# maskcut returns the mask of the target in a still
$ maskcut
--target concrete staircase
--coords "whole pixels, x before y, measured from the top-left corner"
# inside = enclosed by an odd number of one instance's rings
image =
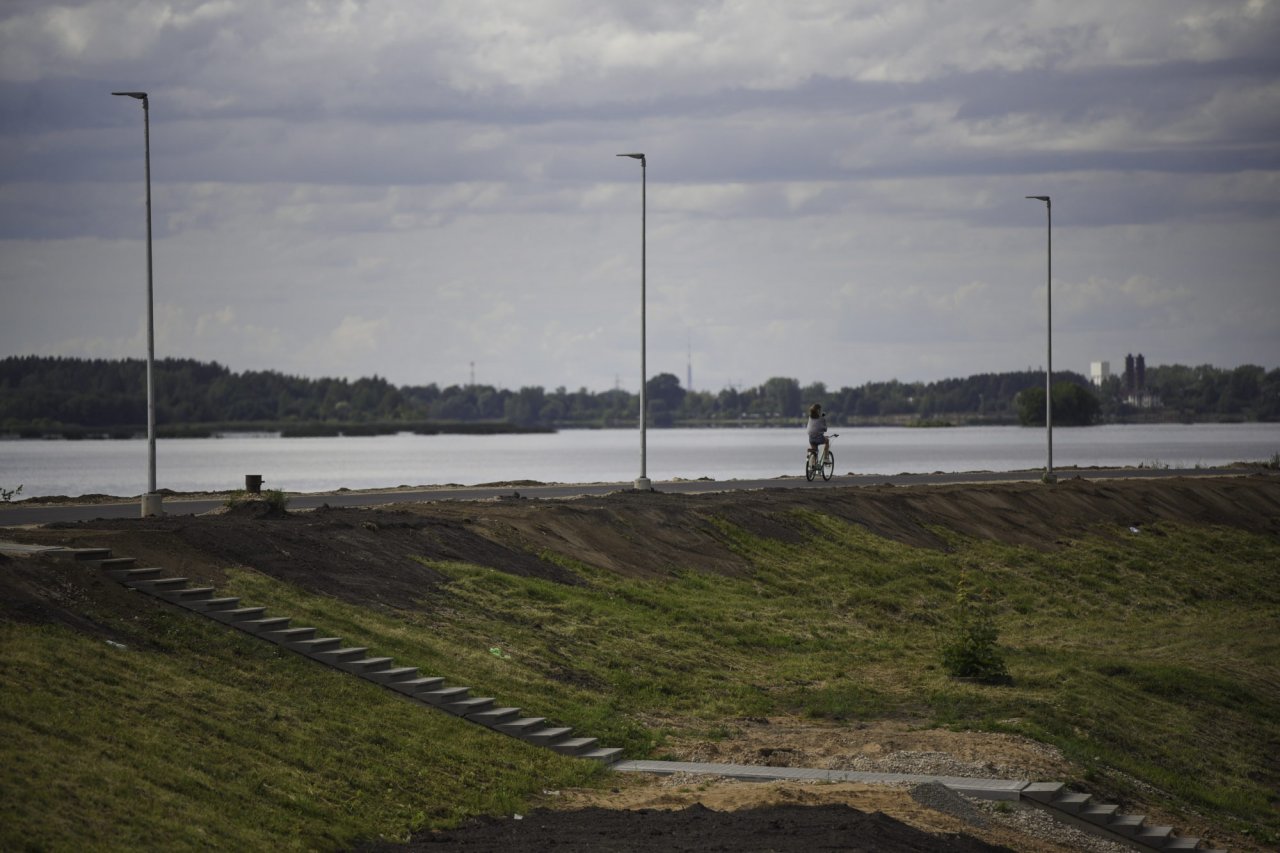
[[[1224,853],[1228,851],[1203,847],[1199,838],[1176,835],[1170,826],[1148,824],[1144,815],[1122,814],[1117,805],[1095,802],[1089,794],[1070,791],[1060,782],[1036,782],[1027,784],[1020,792],[1022,801],[1044,808],[1056,817],[1087,831],[1104,835],[1140,850],[1179,851],[1211,851]]]
[[[423,704],[463,718],[468,721],[565,755],[611,764],[621,758],[621,748],[599,746],[596,738],[574,736],[572,728],[552,725],[545,718],[525,715],[520,708],[501,706],[494,698],[472,695],[472,688],[448,685],[444,677],[421,674],[416,667],[400,666],[390,657],[370,656],[366,647],[344,645],[342,638],[322,636],[316,627],[294,627],[289,617],[269,616],[264,606],[243,606],[238,598],[217,596],[214,587],[191,587],[187,578],[170,576],[159,567],[138,567],[135,558],[114,556],[106,547],[49,550],[45,553],[98,567],[125,586],[222,623],[336,669],[361,677]]]
[[[940,776],[931,774],[841,770],[825,768],[781,767],[702,762],[688,762],[640,759],[618,761],[612,766],[616,772],[666,775],[683,774],[716,776],[748,781],[787,780],[830,783],[847,782],[908,788],[933,782],[970,798],[1001,802],[1020,802],[1044,809],[1051,817],[1094,835],[1143,851],[1175,851],[1190,850],[1217,853],[1229,852],[1201,846],[1200,839],[1175,835],[1170,827],[1148,825],[1144,816],[1120,814],[1118,806],[1093,802],[1091,795],[1068,791],[1062,783],[989,778]]]

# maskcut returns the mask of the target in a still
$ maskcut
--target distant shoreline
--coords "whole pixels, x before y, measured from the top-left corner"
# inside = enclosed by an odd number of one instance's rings
[[[269,437],[292,438],[321,437],[373,437],[410,433],[420,435],[492,435],[547,434],[575,430],[637,430],[637,423],[563,423],[552,426],[522,426],[503,422],[480,422],[333,423],[248,423],[170,424],[157,426],[157,438],[209,438]],[[145,426],[128,425],[103,427],[21,425],[0,429],[0,440],[133,440],[147,437]],[[924,419],[906,416],[855,417],[831,424],[833,428],[846,429],[880,427],[939,429],[984,426],[1021,426],[1016,419],[959,415]],[[749,416],[733,420],[690,421],[648,426],[652,430],[685,429],[796,429],[804,426],[801,418]],[[1142,426],[1270,423],[1234,417],[1200,417],[1191,419],[1162,416],[1111,418],[1089,426],[1124,425]],[[1043,429],[1044,424],[1031,424],[1027,429]]]
[[[264,436],[287,438],[328,437],[363,437],[412,433],[422,435],[452,434],[479,435],[543,434],[557,432],[549,427],[524,427],[502,422],[414,423],[230,423],[157,425],[156,438],[199,438],[218,439],[227,437]],[[0,432],[0,440],[130,440],[146,437],[146,426],[125,425],[112,427],[50,426],[29,426],[11,427]]]

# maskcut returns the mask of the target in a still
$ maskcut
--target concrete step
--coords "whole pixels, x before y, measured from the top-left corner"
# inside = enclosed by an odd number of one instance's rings
[[[621,758],[623,750],[620,748],[613,747],[609,748],[597,748],[580,754],[576,757],[597,761],[604,764],[613,764]]]
[[[284,629],[259,633],[263,638],[281,645],[313,639],[317,633],[317,629],[312,627],[292,627]]]
[[[514,721],[519,718],[521,709],[512,707],[497,707],[465,714],[467,719],[490,728],[497,728],[501,723]]]
[[[1023,797],[1047,804],[1063,792],[1065,786],[1059,782],[1031,782],[1020,791]]]
[[[79,562],[94,561],[99,561],[111,558],[111,549],[103,547],[83,547],[81,548],[69,548],[58,551],[50,552],[54,556]]]
[[[187,587],[188,579],[184,577],[169,577],[158,579],[146,579],[126,581],[125,586],[155,595],[167,591],[174,591]]]
[[[1161,849],[1172,851],[1200,850],[1200,839],[1197,837],[1184,837],[1178,836],[1167,839],[1164,845]]]
[[[108,576],[127,585],[129,580],[135,580],[154,579],[158,578],[163,574],[164,570],[158,567],[150,567],[148,568],[126,568],[111,570],[107,572]]]
[[[439,707],[448,702],[457,702],[466,698],[469,693],[469,687],[443,687],[438,689],[414,693],[415,698]]]
[[[1080,810],[1076,815],[1079,817],[1101,826],[1109,826],[1118,812],[1119,807],[1112,804],[1095,804],[1091,803]]]
[[[235,597],[220,597],[181,602],[183,606],[194,611],[205,613],[217,610],[230,610],[235,608],[240,604],[240,599]]]
[[[307,639],[299,641],[291,641],[284,643],[288,648],[307,656],[314,656],[320,652],[337,650],[342,647],[342,639],[335,637]]]
[[[443,686],[445,679],[441,677],[421,677],[402,681],[391,682],[387,686],[396,691],[411,696],[426,692],[438,691]]]
[[[547,744],[552,750],[563,755],[576,756],[596,748],[599,739],[592,737],[570,737]]]
[[[109,572],[128,569],[136,567],[137,562],[136,558],[130,557],[109,557],[109,558],[97,560],[87,560],[84,562],[89,562],[96,563],[99,569]]]
[[[157,596],[180,605],[185,603],[212,598],[215,591],[213,587],[188,587],[171,590],[161,590],[157,592]]]
[[[234,627],[249,633],[257,635],[264,634],[268,632],[284,630],[289,627],[290,617],[271,617],[238,621],[233,623]]]
[[[1165,844],[1172,836],[1172,826],[1146,826],[1134,836],[1134,840],[1147,845],[1161,850]]]
[[[528,733],[542,728],[546,718],[538,717],[523,717],[515,720],[501,722],[495,725],[496,729],[506,734],[521,738]]]
[[[521,738],[531,743],[546,746],[554,742],[567,738],[572,735],[572,728],[566,727],[543,727],[521,734]]]
[[[466,716],[471,713],[488,710],[494,707],[494,699],[490,697],[468,697],[458,700],[441,703],[440,708],[459,716]]]
[[[1062,792],[1054,799],[1049,802],[1050,806],[1072,815],[1079,813],[1090,804],[1091,797],[1088,793]]]
[[[365,673],[365,677],[380,684],[389,685],[394,682],[412,680],[418,677],[419,672],[417,667],[389,667],[385,669],[381,669]]]
[[[233,625],[239,621],[263,618],[267,608],[259,606],[260,607],[244,607],[210,611],[205,614],[218,621]]]
[[[1145,826],[1145,815],[1116,814],[1106,826],[1108,830],[1126,837],[1133,837]]]
[[[363,658],[342,660],[336,663],[339,668],[357,675],[366,676],[376,671],[388,669],[395,663],[391,657],[365,657]]]
[[[316,653],[312,656],[316,659],[331,665],[336,666],[343,661],[362,659],[367,651],[367,647],[345,647],[332,650],[328,650]]]

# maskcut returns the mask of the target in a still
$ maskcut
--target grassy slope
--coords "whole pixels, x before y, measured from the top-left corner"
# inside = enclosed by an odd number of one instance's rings
[[[737,717],[790,711],[835,720],[888,716],[1025,734],[1058,746],[1079,765],[1091,790],[1124,799],[1142,797],[1144,783],[1167,793],[1162,806],[1207,814],[1211,821],[1274,838],[1280,822],[1268,802],[1280,778],[1275,759],[1280,735],[1280,542],[1225,529],[1108,530],[1050,553],[953,538],[949,554],[910,548],[825,517],[810,515],[814,536],[798,547],[731,533],[758,568],[748,580],[680,572],[659,582],[631,580],[573,564],[590,583],[574,588],[463,565],[436,565],[453,579],[447,596],[423,603],[426,612],[411,623],[378,624],[353,608],[341,630],[367,638],[380,650],[448,672],[461,672],[507,702],[539,710],[639,755],[653,747],[655,734],[635,721],[669,717],[700,721],[711,738]],[[961,570],[993,590],[1013,687],[959,684],[942,673],[936,651]],[[260,576],[241,576],[246,596],[273,600],[282,593]],[[295,596],[290,611],[306,609],[309,600]]]
[[[377,686],[328,669],[213,623],[145,602],[136,625],[117,624],[133,638],[123,650],[62,628],[0,625],[0,740],[0,798],[6,805],[0,825],[0,849],[332,849],[362,838],[404,838],[413,827],[450,824],[465,814],[514,812],[544,786],[583,784],[595,773],[592,767],[507,738],[499,738],[442,713],[429,712]]]
[[[1113,796],[1156,799],[1167,809],[1204,814],[1209,822],[1275,840],[1280,821],[1267,799],[1280,783],[1275,744],[1280,742],[1280,542],[1219,529],[1108,530],[1048,553],[953,538],[950,554],[912,549],[818,515],[805,515],[814,535],[791,547],[729,531],[757,567],[745,580],[678,572],[660,581],[633,581],[574,564],[589,583],[570,588],[463,565],[440,565],[453,582],[409,620],[310,596],[255,573],[237,573],[227,591],[439,675],[445,675],[641,755],[661,741],[640,719],[697,720],[713,738],[740,716],[794,712],[835,720],[886,716],[1028,734],[1061,747],[1081,768],[1091,789]],[[0,739],[25,748],[2,762],[0,794],[19,807],[0,832],[0,847],[34,837],[58,846],[115,835],[138,847],[159,836],[179,846],[276,843],[331,847],[362,837],[402,835],[410,826],[443,825],[468,812],[518,810],[529,792],[578,782],[589,772],[575,764],[470,727],[202,620],[153,607],[146,619],[123,627],[156,647],[123,652],[60,630],[4,626]],[[961,570],[992,588],[1013,686],[956,684],[937,665],[940,632]],[[95,674],[83,670],[86,658],[102,664]]]

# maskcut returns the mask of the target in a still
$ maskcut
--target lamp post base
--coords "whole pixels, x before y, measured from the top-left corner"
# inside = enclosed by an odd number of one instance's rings
[[[634,482],[634,488],[638,491],[652,491],[652,485],[650,480],[646,477],[639,477]]]
[[[163,495],[159,493],[146,493],[141,496],[141,517],[164,516],[164,511],[162,505],[162,501]]]

